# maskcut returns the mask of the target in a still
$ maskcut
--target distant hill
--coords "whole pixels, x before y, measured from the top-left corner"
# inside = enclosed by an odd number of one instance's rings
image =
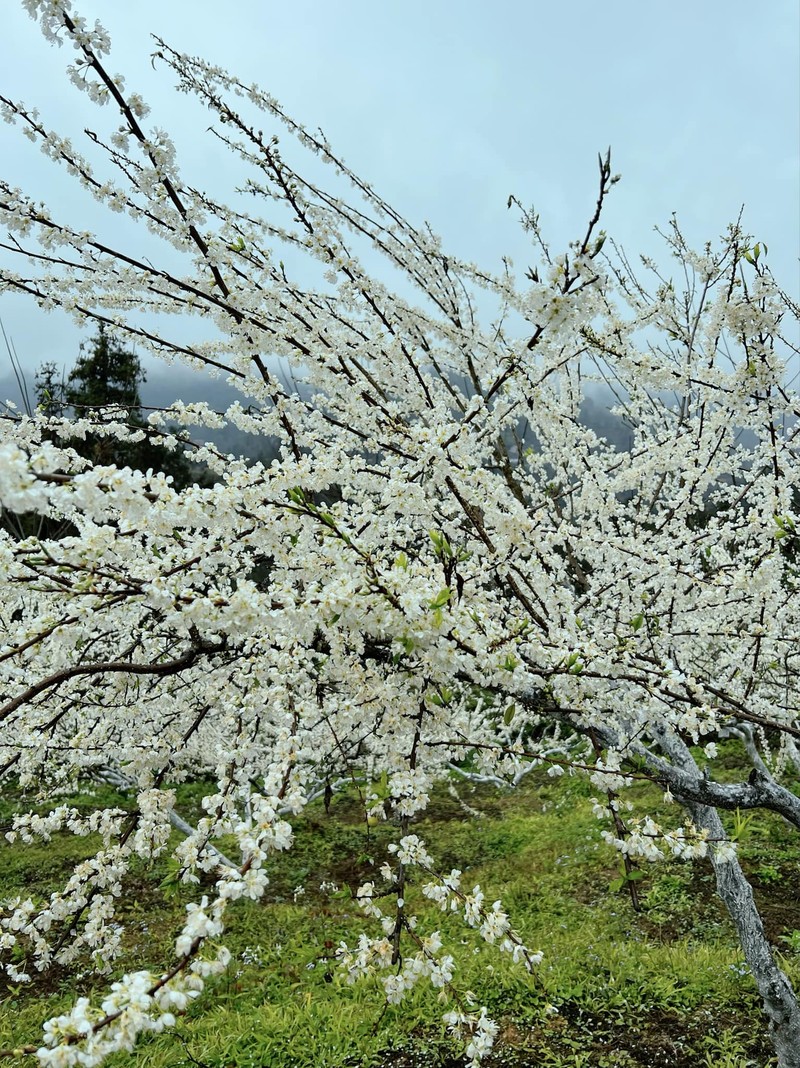
[[[140,389],[144,409],[166,407],[178,399],[186,403],[205,402],[215,410],[223,412],[236,401],[243,401],[241,393],[222,379],[184,366],[158,366],[147,368],[147,378]],[[610,391],[598,389],[595,395],[585,399],[581,409],[582,421],[607,440],[619,451],[626,451],[630,448],[632,437],[630,429],[621,419],[610,412],[614,399]],[[274,454],[274,444],[258,436],[247,434],[230,425],[221,430],[196,428],[195,440],[210,441],[222,452],[245,456],[251,459],[270,459]],[[21,408],[25,408],[19,385],[13,374],[0,375],[0,402],[10,400]],[[29,399],[34,402],[32,375],[27,384]]]
[[[237,400],[244,403],[241,393],[222,379],[182,367],[147,367],[147,377],[140,390],[143,409],[167,407],[178,399],[186,403],[205,402],[214,410],[223,412]],[[269,445],[261,437],[247,434],[229,425],[219,431],[200,427],[194,428],[193,437],[199,441],[211,441],[222,452],[246,456],[252,459],[262,459],[271,452]],[[0,404],[9,400],[22,410],[27,410],[27,403],[13,374],[0,375]],[[28,400],[32,405],[35,401],[32,375],[27,383]]]

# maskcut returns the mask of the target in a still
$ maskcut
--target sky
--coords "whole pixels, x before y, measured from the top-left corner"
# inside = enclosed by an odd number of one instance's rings
[[[557,252],[584,230],[597,193],[597,153],[611,146],[614,172],[620,172],[603,225],[630,255],[663,255],[653,226],[665,227],[674,211],[688,237],[697,245],[716,238],[744,207],[744,227],[769,248],[768,263],[790,293],[800,296],[800,6],[796,0],[673,0],[669,4],[633,0],[573,0],[568,4],[523,0],[338,0],[296,0],[291,4],[274,0],[136,0],[76,0],[74,8],[90,20],[99,19],[112,34],[111,70],[125,74],[128,88],[140,91],[153,110],[148,122],[177,133],[184,175],[196,185],[211,177],[217,190],[236,179],[204,133],[209,122],[175,93],[166,67],[151,67],[152,34],[234,71],[244,82],[257,82],[279,99],[288,112],[311,128],[321,127],[338,153],[413,223],[429,222],[454,254],[495,270],[506,253],[524,270],[528,242],[507,202],[510,193],[539,212],[544,232]],[[64,71],[72,50],[47,44],[19,0],[3,0],[3,32],[0,36],[0,93],[38,107],[43,118],[61,132],[75,133],[97,122],[92,106],[70,86]],[[119,216],[95,216],[63,173],[43,158],[15,127],[0,124],[0,170],[5,178],[104,235],[123,237]],[[0,319],[29,371],[46,360],[71,366],[83,333],[61,313],[45,313],[23,298],[0,293]],[[0,380],[7,371],[0,346]]]

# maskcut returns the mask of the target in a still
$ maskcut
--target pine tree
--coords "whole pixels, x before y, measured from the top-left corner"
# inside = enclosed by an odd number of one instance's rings
[[[124,346],[101,326],[98,333],[87,345],[81,345],[81,354],[69,375],[64,393],[66,403],[73,408],[78,417],[108,405],[120,405],[128,410],[128,418],[141,423],[141,400],[139,386],[147,379],[138,355]]]
[[[142,413],[140,387],[147,378],[137,353],[127,348],[101,325],[96,336],[81,347],[81,354],[65,381],[58,381],[55,365],[51,363],[42,365],[36,376],[37,405],[51,415],[72,414],[75,418],[88,417],[109,406],[119,406],[115,418],[133,427],[149,430],[144,439],[138,442],[122,442],[110,437],[89,434],[83,439],[71,439],[68,444],[95,464],[111,464],[145,471],[150,469],[172,475],[176,488],[182,488],[193,480],[190,465],[183,453],[166,448],[155,439]]]

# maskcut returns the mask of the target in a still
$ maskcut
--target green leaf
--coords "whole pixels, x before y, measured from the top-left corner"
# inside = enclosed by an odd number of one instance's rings
[[[435,555],[441,559],[451,559],[453,556],[453,550],[447,538],[443,532],[433,529],[429,531],[429,535],[433,544]]]
[[[795,533],[795,524],[793,519],[789,516],[774,515],[774,519],[776,524],[776,530],[774,536],[776,540],[780,540]]]
[[[166,898],[173,898],[178,895],[181,884],[181,873],[180,869],[176,867],[167,874],[160,882],[159,887]]]
[[[445,686],[441,686],[433,693],[428,696],[431,703],[438,707],[446,707],[454,697],[454,691]]]
[[[387,771],[383,771],[380,778],[372,783],[371,792],[378,800],[386,800],[390,795],[389,779]]]
[[[644,620],[644,616],[640,613],[635,616],[631,619],[630,624],[631,628],[636,632],[642,627]]]
[[[566,664],[569,673],[577,675],[583,672],[584,666],[580,652],[572,652],[567,659]]]
[[[433,600],[429,604],[429,610],[435,610],[440,609],[449,602],[451,595],[451,591],[449,586],[444,586],[439,592]]]

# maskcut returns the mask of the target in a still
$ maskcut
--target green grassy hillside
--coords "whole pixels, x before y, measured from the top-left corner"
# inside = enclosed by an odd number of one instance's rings
[[[553,780],[542,774],[511,793],[457,783],[457,797],[443,785],[434,796],[425,820],[415,826],[441,869],[463,868],[466,888],[479,881],[490,902],[500,896],[529,947],[544,951],[544,961],[533,978],[478,938],[458,918],[442,914],[413,889],[406,896],[427,930],[442,929],[457,961],[456,985],[475,994],[502,1025],[489,1066],[736,1068],[770,1065],[770,1050],[757,996],[728,919],[714,895],[709,862],[649,864],[638,887],[643,909],[636,913],[626,892],[611,889],[620,872],[616,854],[602,843],[589,799],[594,790],[579,776]],[[407,1068],[461,1064],[458,1046],[445,1034],[437,992],[423,985],[399,1007],[384,1007],[378,983],[347,984],[330,957],[340,939],[354,940],[367,922],[347,895],[331,896],[330,884],[353,890],[376,872],[397,829],[389,825],[368,827],[355,797],[335,798],[328,812],[314,804],[296,824],[296,846],[272,865],[267,896],[261,903],[238,903],[230,913],[227,943],[235,956],[231,966],[170,1033],[143,1040],[136,1052],[107,1063],[142,1068],[332,1068],[379,1065]],[[800,902],[797,895],[799,853],[782,821],[760,815],[750,820],[729,818],[769,931],[795,984],[800,982]],[[160,887],[170,869],[159,864],[136,871],[120,904],[125,955],[117,964],[121,971],[168,962],[189,894],[182,888],[165,902]],[[100,995],[110,979],[94,976],[88,959],[71,970],[58,968],[24,985],[6,985],[0,997],[0,1048],[41,1041],[40,1021],[61,1011],[79,994]],[[0,897],[47,894],[92,848],[91,840],[63,836],[39,845],[0,844]],[[81,807],[130,804],[130,799],[94,785],[68,801]],[[189,818],[198,814],[199,786],[179,786],[179,810]],[[3,830],[22,799],[7,790],[0,813]],[[33,1057],[6,1059],[9,1066],[33,1063]],[[682,822],[678,808],[672,807],[672,822]]]

